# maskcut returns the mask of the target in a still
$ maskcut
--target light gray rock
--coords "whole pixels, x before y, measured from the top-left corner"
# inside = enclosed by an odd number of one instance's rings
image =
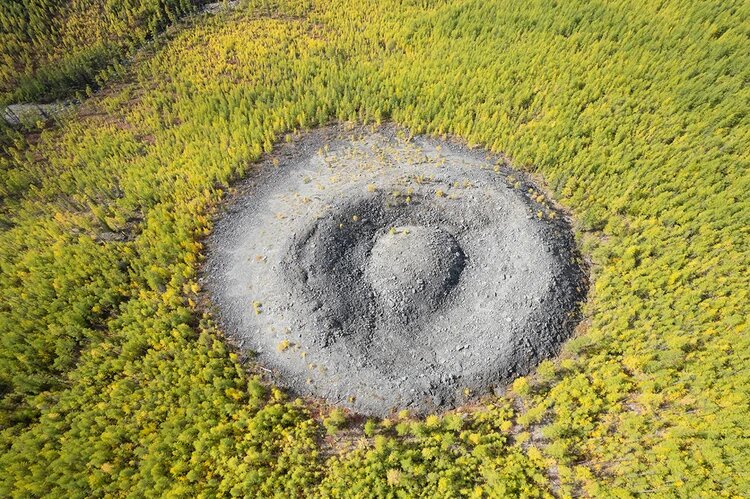
[[[554,220],[529,217],[540,209],[525,193],[532,184],[524,180],[520,189],[508,189],[507,175],[524,176],[505,168],[498,173],[488,166],[487,152],[423,137],[404,142],[395,127],[385,126],[370,134],[359,128],[352,135],[335,126],[314,131],[278,148],[242,186],[219,219],[208,241],[208,259],[203,276],[226,333],[262,353],[258,361],[281,374],[278,382],[301,394],[325,397],[330,402],[342,401],[356,411],[380,416],[404,407],[420,414],[452,407],[464,400],[464,388],[481,395],[530,371],[541,360],[555,354],[575,325],[573,321],[585,288],[585,273],[576,265],[574,240],[561,212]],[[310,369],[311,363],[326,369]]]
[[[53,102],[55,103],[43,104],[28,103],[18,104],[12,104],[7,106],[3,109],[2,116],[5,122],[12,126],[33,126],[40,121],[47,121],[54,118],[69,109],[73,103],[66,101]]]

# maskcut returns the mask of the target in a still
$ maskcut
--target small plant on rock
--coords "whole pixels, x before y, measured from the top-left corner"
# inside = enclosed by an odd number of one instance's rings
[[[326,430],[329,435],[335,435],[338,431],[344,427],[347,421],[346,414],[342,409],[337,408],[332,410],[328,416],[323,420],[323,424]]]

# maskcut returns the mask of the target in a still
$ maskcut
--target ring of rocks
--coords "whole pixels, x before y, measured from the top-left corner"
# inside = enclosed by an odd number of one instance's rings
[[[278,375],[277,381],[301,395],[317,396],[366,414],[381,415],[404,408],[423,414],[461,405],[469,396],[499,389],[556,352],[575,326],[579,304],[585,293],[585,281],[568,222],[526,177],[511,169],[500,156],[433,138],[408,136],[403,130],[387,125],[376,130],[333,127],[316,130],[280,146],[241,187],[218,220],[208,242],[208,257],[203,279],[224,330],[243,348],[258,354],[258,361]]]

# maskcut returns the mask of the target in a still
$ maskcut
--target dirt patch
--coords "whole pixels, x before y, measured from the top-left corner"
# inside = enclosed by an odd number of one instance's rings
[[[579,268],[569,224],[522,175],[506,166],[501,157],[457,144],[424,137],[410,138],[394,127],[383,127],[374,132],[333,127],[314,131],[280,147],[240,189],[241,193],[226,208],[208,241],[209,252],[203,278],[225,331],[244,347],[258,353],[259,361],[279,374],[278,382],[299,394],[318,396],[366,414],[381,415],[406,407],[419,414],[453,407],[474,395],[502,387],[517,376],[528,373],[540,360],[554,355],[575,326],[579,302],[585,294],[584,273]]]

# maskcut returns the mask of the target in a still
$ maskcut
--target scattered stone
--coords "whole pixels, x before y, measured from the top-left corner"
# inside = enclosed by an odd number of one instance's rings
[[[227,0],[229,1],[224,1],[208,3],[203,6],[202,10],[207,13],[214,14],[224,11],[233,10],[239,6],[239,0]]]
[[[47,104],[25,103],[7,105],[3,111],[2,116],[7,124],[14,127],[23,126],[34,127],[39,121],[46,122],[53,119],[70,108],[73,102],[67,101],[59,101]]]
[[[381,416],[406,406],[419,414],[462,404],[464,387],[474,394],[486,393],[530,371],[540,361],[555,354],[575,325],[567,316],[575,315],[586,288],[583,270],[572,263],[576,247],[564,216],[541,220],[526,218],[532,202],[522,193],[530,188],[507,189],[506,176],[487,168],[484,152],[430,138],[416,137],[409,142],[400,141],[398,128],[383,127],[353,142],[340,126],[315,130],[290,143],[265,161],[261,172],[245,183],[217,224],[208,242],[208,261],[204,271],[206,286],[219,310],[219,319],[228,334],[247,343],[247,348],[263,352],[258,360],[282,376],[278,381],[302,395],[322,396],[332,403],[340,400],[356,411]],[[290,327],[306,345],[307,358],[279,353],[276,346]],[[306,382],[310,361],[327,369],[312,385]],[[410,202],[393,203],[393,192],[409,193]],[[255,315],[248,303],[262,300],[265,313]],[[253,265],[253,255],[264,254],[268,265]],[[432,164],[445,163],[439,170],[413,159],[426,157]],[[463,194],[451,199],[457,181]],[[506,173],[522,179],[521,174],[502,167]],[[310,201],[303,204],[293,201],[302,197]],[[447,196],[435,197],[436,188]],[[472,189],[477,195],[462,195]]]

